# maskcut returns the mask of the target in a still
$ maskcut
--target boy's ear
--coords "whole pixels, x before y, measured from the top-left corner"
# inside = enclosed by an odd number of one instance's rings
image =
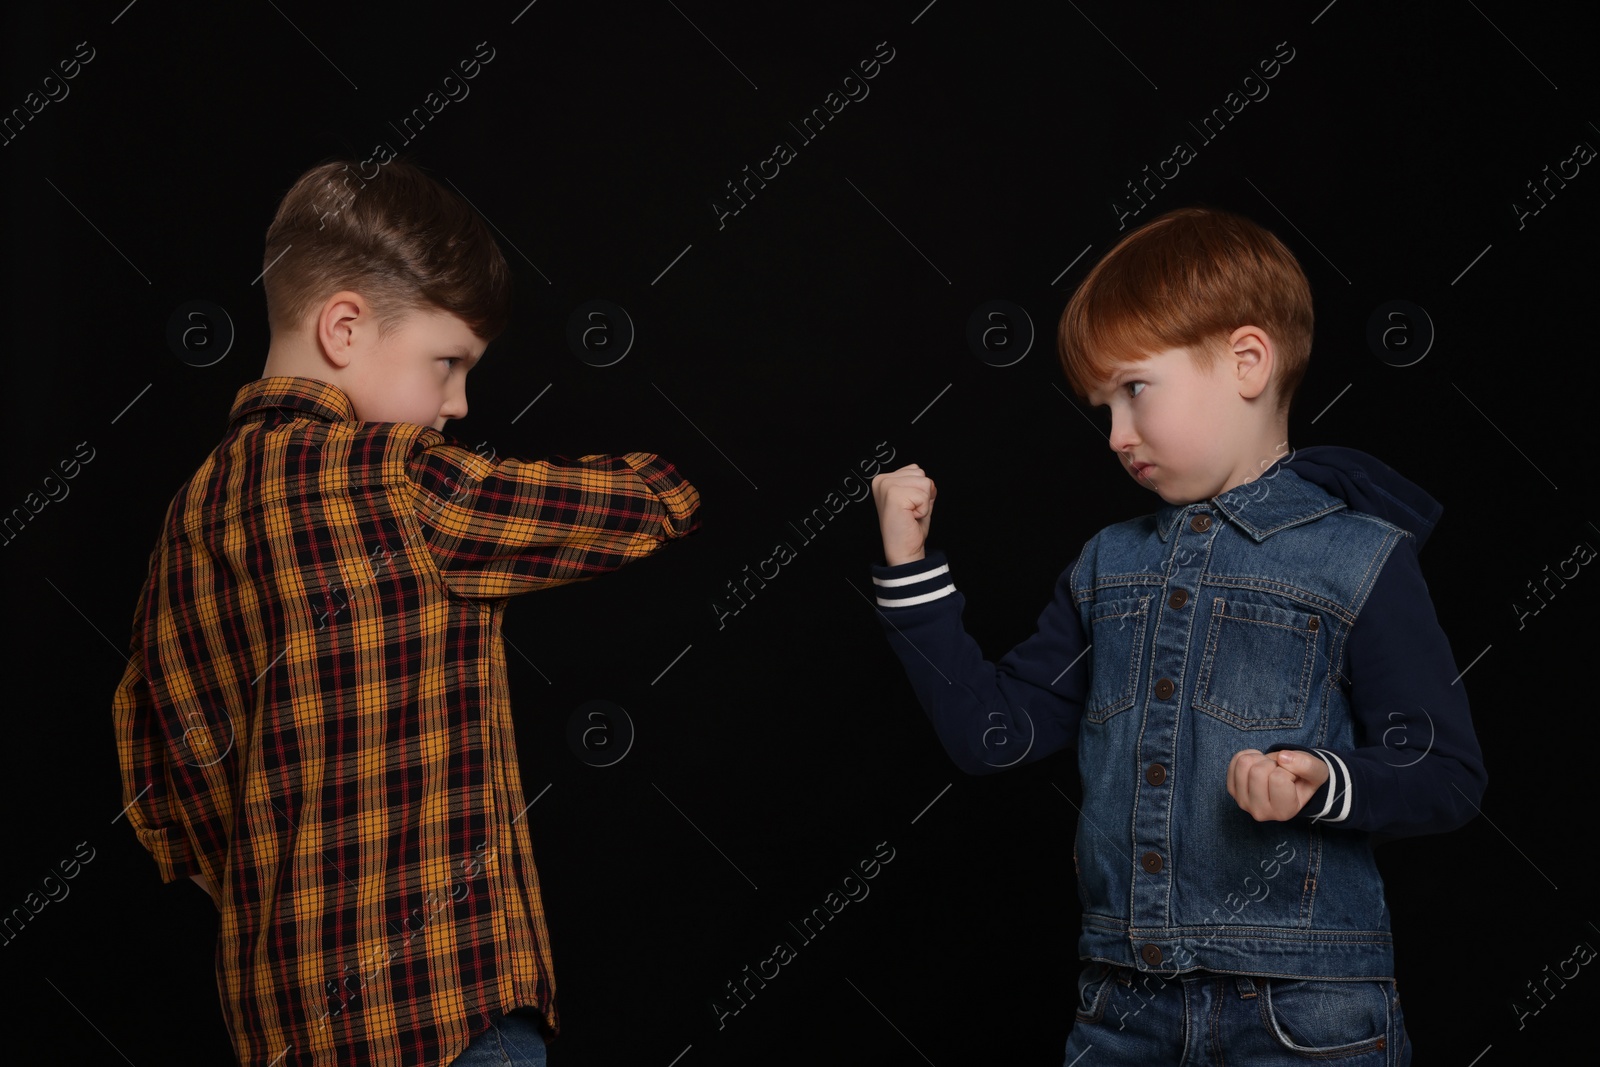
[[[371,308],[359,294],[352,291],[342,291],[332,295],[324,302],[315,322],[316,340],[325,357],[335,366],[341,368],[348,366],[358,345],[364,340],[366,331],[373,328],[373,318]]]
[[[1229,341],[1228,365],[1238,383],[1240,397],[1247,399],[1255,399],[1266,391],[1271,381],[1275,355],[1273,344],[1268,334],[1258,326],[1246,325],[1235,330]]]

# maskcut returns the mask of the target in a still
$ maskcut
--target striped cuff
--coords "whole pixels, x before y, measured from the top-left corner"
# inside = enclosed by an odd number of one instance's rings
[[[905,608],[937,600],[955,592],[948,566],[942,552],[933,552],[922,560],[896,566],[874,565],[872,579],[875,588],[876,604],[883,608]]]
[[[1312,821],[1341,822],[1347,818],[1352,807],[1351,777],[1347,766],[1338,755],[1329,750],[1313,749],[1313,753],[1323,760],[1329,771],[1326,800],[1321,811],[1312,816]],[[1337,806],[1337,814],[1331,814]]]

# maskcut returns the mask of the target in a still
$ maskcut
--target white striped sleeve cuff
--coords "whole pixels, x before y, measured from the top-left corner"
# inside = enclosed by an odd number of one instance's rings
[[[1326,800],[1321,811],[1312,816],[1313,821],[1340,822],[1347,818],[1352,807],[1351,777],[1347,766],[1338,755],[1329,750],[1313,749],[1314,753],[1323,760],[1329,771],[1328,788]]]
[[[931,557],[913,564],[904,564],[897,567],[874,567],[873,581],[875,588],[877,605],[884,608],[909,607],[943,598],[954,592],[955,588],[950,578],[948,564],[941,558]]]

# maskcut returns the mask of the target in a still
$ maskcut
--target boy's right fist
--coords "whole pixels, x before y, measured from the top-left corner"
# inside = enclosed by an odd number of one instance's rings
[[[909,464],[895,470],[878,474],[872,481],[872,489],[878,512],[885,557],[887,565],[894,566],[923,559],[936,491],[936,485],[917,464]]]

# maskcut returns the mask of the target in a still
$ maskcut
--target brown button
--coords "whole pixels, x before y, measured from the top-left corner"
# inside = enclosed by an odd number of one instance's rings
[[[1191,529],[1197,532],[1206,532],[1211,524],[1211,520],[1209,516],[1205,514],[1198,514],[1192,518],[1190,523]]]
[[[1162,867],[1162,860],[1159,854],[1152,852],[1148,852],[1141,858],[1141,865],[1145,871],[1152,874],[1159,873]]]
[[[1309,619],[1308,626],[1309,630],[1314,632],[1318,630],[1319,626],[1319,617],[1313,616]]]
[[[1172,593],[1169,599],[1169,606],[1174,609],[1182,608],[1188,599],[1187,592],[1181,588]],[[1315,620],[1313,618],[1313,629],[1314,627]]]
[[[1154,691],[1158,699],[1165,700],[1171,697],[1175,688],[1174,683],[1168,678],[1161,678],[1155,684]]]
[[[1376,1048],[1383,1051],[1386,1047],[1386,1038],[1382,1037],[1378,1037],[1376,1044]]]
[[[1164,767],[1158,763],[1153,763],[1147,769],[1145,775],[1147,782],[1153,786],[1159,786],[1166,780],[1166,772]]]
[[[1158,966],[1162,960],[1162,952],[1158,947],[1152,944],[1147,944],[1141,948],[1141,957],[1146,964],[1152,966]]]

